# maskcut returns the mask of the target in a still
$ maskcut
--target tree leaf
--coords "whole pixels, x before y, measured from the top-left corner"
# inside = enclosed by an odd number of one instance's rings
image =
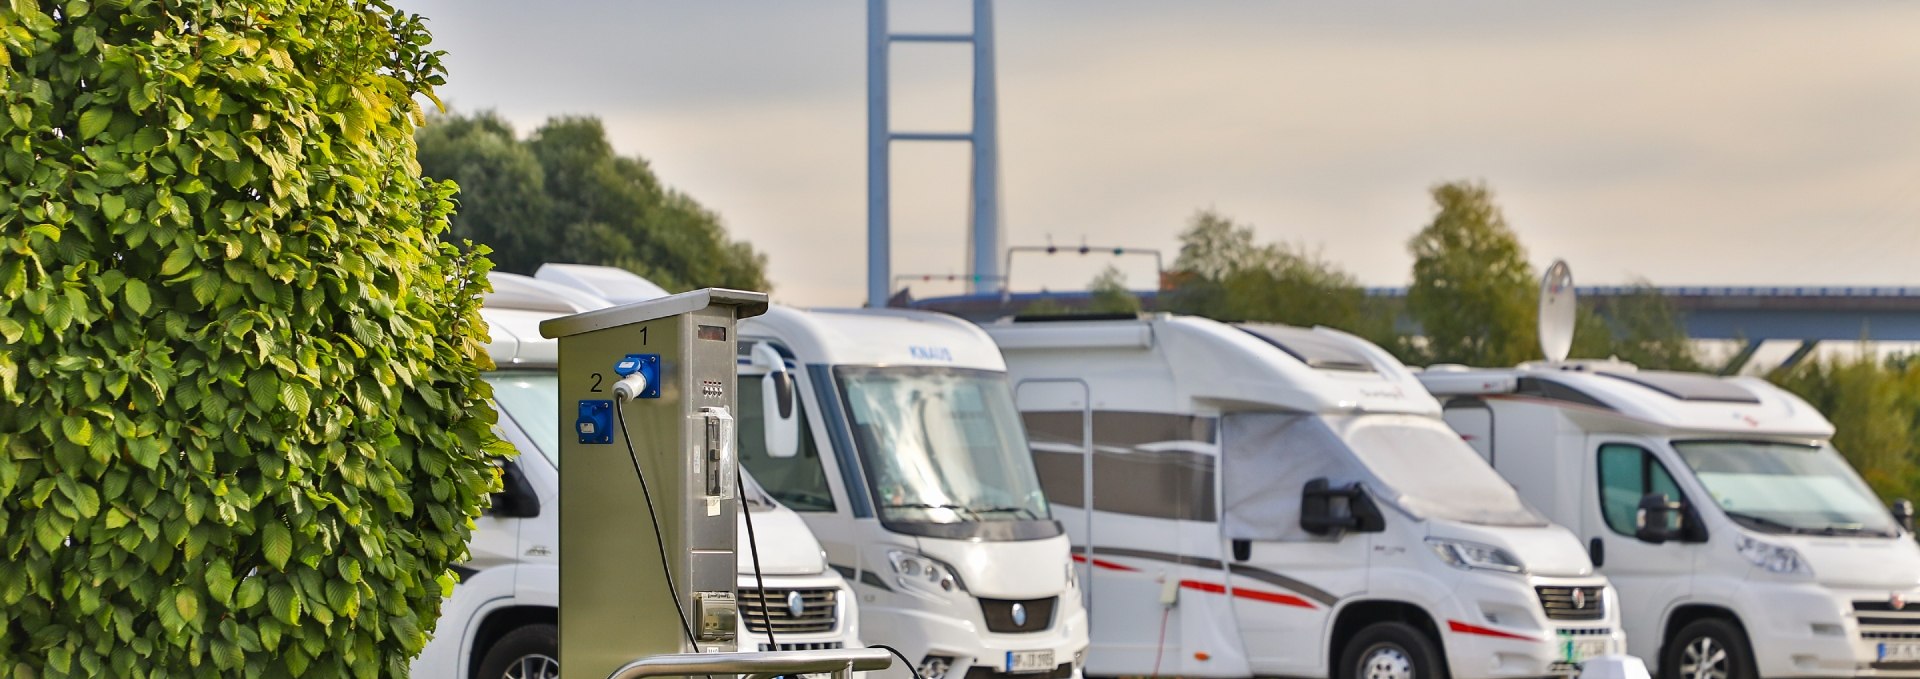
[[[159,273],[163,276],[172,276],[181,272],[193,261],[194,256],[190,248],[184,245],[174,247],[162,264]]]
[[[85,140],[90,140],[101,134],[112,121],[114,116],[113,110],[104,106],[97,106],[86,110],[80,117],[80,137]],[[82,53],[86,52],[83,48]],[[90,31],[87,35],[91,35]]]
[[[138,315],[144,316],[150,307],[151,301],[147,286],[143,281],[136,279],[129,279],[126,283],[122,293],[129,307]]]
[[[176,594],[174,600],[175,608],[182,618],[188,621],[197,620],[199,613],[199,597],[192,589],[182,588]]]
[[[76,445],[88,446],[92,443],[93,429],[90,421],[84,417],[75,416],[61,419],[61,428],[66,439]]]
[[[262,547],[264,555],[275,568],[283,570],[292,553],[292,541],[288,529],[277,520],[269,519],[262,528]]]

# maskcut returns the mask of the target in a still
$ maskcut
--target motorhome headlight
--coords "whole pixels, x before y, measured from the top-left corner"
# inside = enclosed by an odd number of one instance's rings
[[[932,594],[947,593],[965,589],[951,567],[931,557],[915,552],[903,550],[893,550],[888,552],[889,563],[896,575],[896,580],[903,588]]]
[[[1755,566],[1772,573],[1787,575],[1802,575],[1810,577],[1814,574],[1811,568],[1796,550],[1790,547],[1764,541],[1742,534],[1736,538],[1735,547],[1742,556]]]
[[[1426,542],[1437,556],[1444,562],[1457,568],[1487,570],[1511,573],[1526,573],[1525,565],[1515,556],[1503,549],[1476,543],[1449,539],[1429,538]]]

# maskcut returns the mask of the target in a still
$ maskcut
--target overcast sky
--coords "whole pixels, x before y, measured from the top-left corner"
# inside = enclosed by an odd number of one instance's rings
[[[1093,243],[1177,250],[1176,234],[1196,209],[1210,207],[1256,227],[1261,237],[1315,248],[1369,285],[1403,285],[1410,277],[1405,242],[1432,214],[1426,188],[1445,179],[1483,179],[1491,185],[1537,267],[1563,256],[1584,285],[1647,278],[1658,284],[1920,284],[1920,23],[1920,2],[1735,3],[1470,1],[1426,2],[1233,2],[1089,0],[1001,0],[997,5],[1003,205],[1008,244]],[[496,109],[526,134],[552,114],[599,115],[621,153],[644,155],[662,178],[721,213],[732,233],[767,253],[778,300],[805,305],[856,305],[865,299],[865,2],[861,0],[600,0],[594,1],[400,0],[402,8],[426,14],[451,72],[440,95],[458,110]],[[961,144],[896,144],[894,152],[895,273],[961,273],[965,269],[967,152]],[[893,50],[895,128],[956,131],[968,125],[969,55],[964,45],[900,45]],[[1016,259],[1015,288],[1078,289],[1113,258]],[[966,30],[970,16],[965,0],[896,0],[894,30]],[[1152,286],[1151,262],[1121,260],[1135,287]]]

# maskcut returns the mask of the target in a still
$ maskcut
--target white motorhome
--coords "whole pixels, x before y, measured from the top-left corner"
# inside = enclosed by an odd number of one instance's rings
[[[1760,379],[1639,370],[1628,364],[1608,361],[1542,363],[1500,370],[1436,366],[1419,375],[1424,386],[1445,402],[1445,420],[1531,502],[1587,539],[1593,560],[1620,590],[1630,649],[1668,677],[1731,679],[1816,676],[1920,676],[1920,551],[1910,533],[1911,504],[1889,512],[1829,443],[1835,428],[1805,401]]]
[[[1593,570],[1575,537],[1536,512],[1441,422],[1439,407],[1404,366],[1374,345],[1338,331],[1265,325],[1237,327],[1201,318],[1157,314],[1138,318],[1016,321],[986,327],[1005,353],[1045,491],[1076,544],[1094,628],[1087,672],[1094,675],[1358,677],[1393,679],[1531,677],[1572,674],[1588,658],[1620,652],[1623,644],[1613,590]]]
[[[434,637],[412,665],[412,676],[428,679],[554,679],[558,674],[559,408],[556,341],[542,338],[537,329],[542,320],[608,306],[609,302],[577,290],[516,275],[496,272],[482,314],[491,329],[489,351],[498,369],[483,376],[492,385],[499,418],[497,433],[521,451],[516,459],[502,463],[504,486],[486,515],[478,519],[469,547],[470,560],[455,569],[461,580],[443,606]],[[797,516],[771,499],[743,474],[749,486],[742,505],[752,512],[761,572],[755,577],[743,511],[738,533],[740,613],[745,635],[739,642],[741,650],[782,650],[857,647],[857,604],[837,573],[828,568],[821,547]]]
[[[754,415],[792,442],[757,448],[742,445],[740,460],[774,495],[799,513],[826,545],[832,566],[855,585],[869,641],[894,645],[929,679],[999,679],[1012,675],[1065,679],[1078,676],[1088,642],[1087,623],[1076,588],[1067,539],[1041,493],[999,353],[976,326],[939,314],[892,311],[804,311],[777,306],[740,324],[742,440],[748,440]],[[756,395],[765,408],[751,414]]]
[[[802,310],[774,305],[763,315],[742,321],[737,332],[740,360],[738,458],[772,496],[798,513],[826,547],[828,560],[859,596],[864,639],[894,647],[914,663],[923,679],[1077,679],[1088,643],[1087,626],[1063,528],[1051,515],[1033,468],[1000,353],[978,327],[946,315],[894,310]],[[631,274],[602,267],[546,265],[535,276],[598,291],[617,301],[643,286],[618,282]],[[910,670],[897,664],[886,676],[905,679]]]

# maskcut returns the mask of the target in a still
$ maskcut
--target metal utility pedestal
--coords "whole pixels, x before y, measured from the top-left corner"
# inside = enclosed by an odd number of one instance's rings
[[[559,340],[561,459],[560,647],[564,679],[603,679],[642,657],[689,653],[733,652],[737,630],[735,579],[736,464],[732,439],[736,367],[735,321],[765,312],[765,293],[707,289],[542,322],[541,335]],[[653,499],[650,513],[636,465]],[[661,548],[669,565],[663,571]]]

